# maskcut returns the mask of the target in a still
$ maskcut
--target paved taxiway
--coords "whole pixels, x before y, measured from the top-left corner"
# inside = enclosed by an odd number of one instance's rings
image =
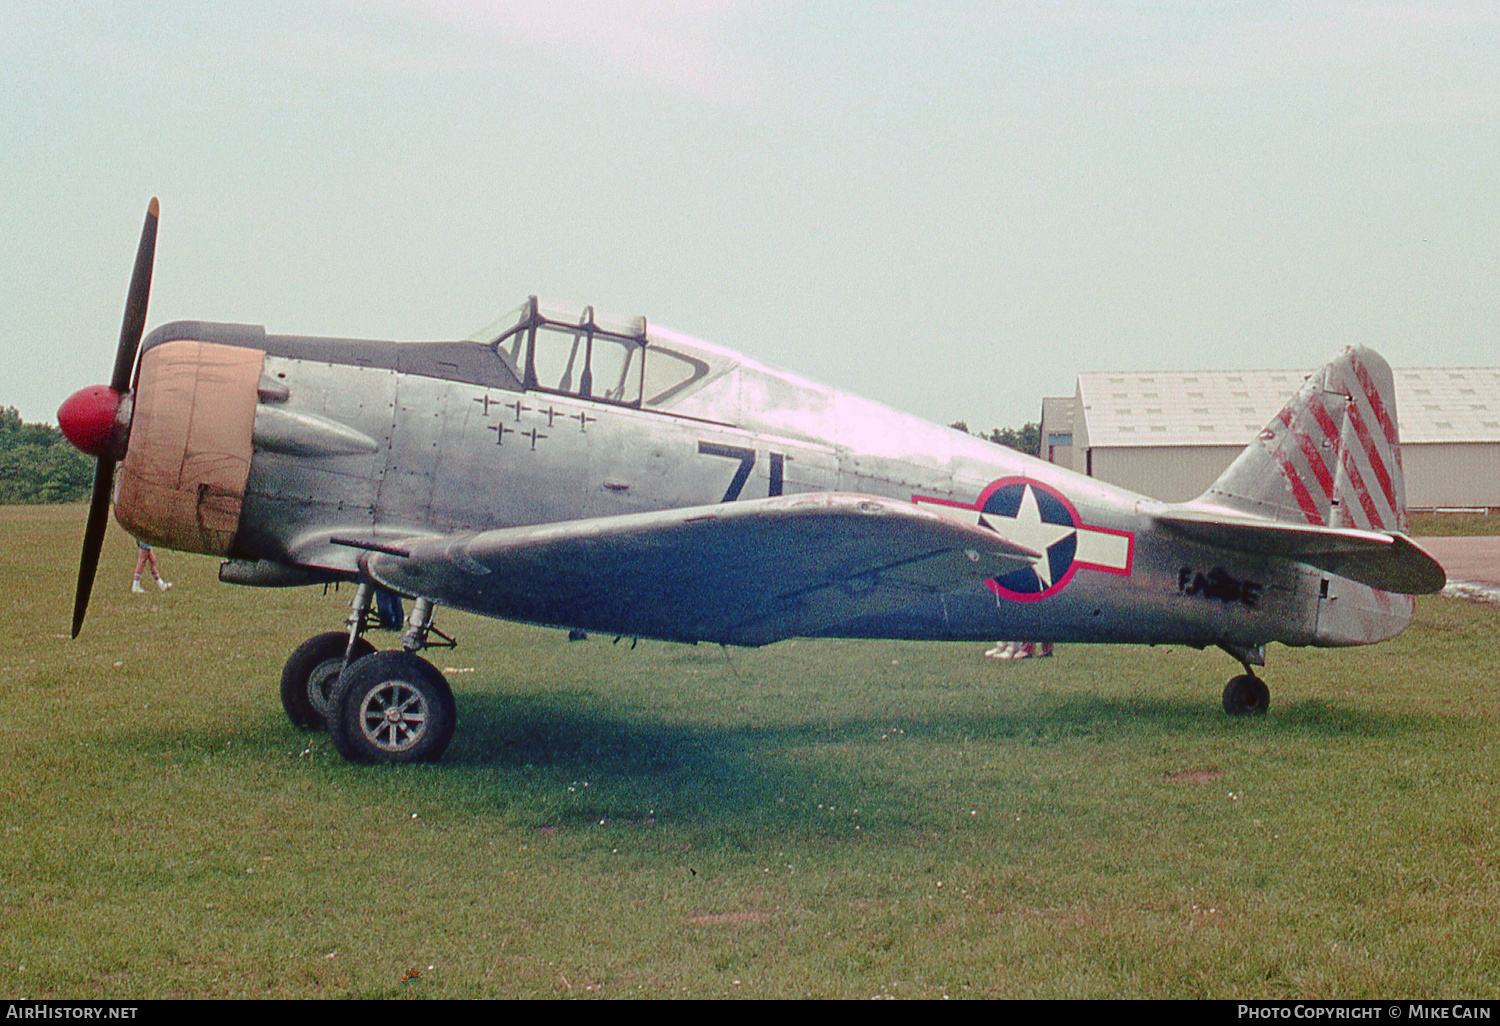
[[[1500,536],[1485,537],[1425,537],[1416,539],[1417,543],[1434,556],[1443,566],[1447,573],[1449,584],[1447,591],[1500,602]]]

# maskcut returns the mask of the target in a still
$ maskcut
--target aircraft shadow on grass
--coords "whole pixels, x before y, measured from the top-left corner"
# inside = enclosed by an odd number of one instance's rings
[[[545,766],[627,774],[677,770],[711,757],[722,759],[733,753],[771,753],[823,744],[853,747],[882,743],[896,730],[907,741],[943,744],[972,739],[1033,745],[1062,744],[1079,738],[1122,739],[1165,731],[1214,737],[1244,729],[1285,739],[1404,736],[1432,728],[1427,716],[1345,708],[1317,699],[1284,704],[1275,717],[1264,720],[1228,720],[1192,698],[1111,700],[1088,697],[1067,698],[1042,710],[1021,710],[982,715],[809,718],[806,722],[734,726],[689,726],[614,716],[589,707],[583,698],[575,708],[557,702],[556,697],[536,698],[475,695],[467,703],[466,729],[472,732],[472,741],[455,747],[450,758],[455,765]]]
[[[809,717],[802,721],[771,724],[693,725],[652,719],[649,713],[627,716],[598,709],[594,695],[560,697],[556,692],[536,696],[477,693],[465,695],[460,713],[468,734],[444,760],[453,767],[560,770],[597,777],[643,778],[698,770],[713,778],[764,772],[779,761],[788,774],[828,775],[821,769],[808,770],[804,753],[810,746],[831,745],[854,752],[846,759],[857,762],[859,749],[897,741],[927,744],[959,744],[968,739],[1037,748],[1062,745],[1081,739],[1121,743],[1162,732],[1211,738],[1244,733],[1290,741],[1356,738],[1410,737],[1435,730],[1438,721],[1432,716],[1343,707],[1317,698],[1285,703],[1272,718],[1228,720],[1193,698],[1111,700],[1087,696],[1065,697],[1042,708],[1023,708],[980,715]],[[281,751],[285,722],[268,715],[257,746],[247,736],[241,750]],[[222,747],[223,733],[215,730],[186,741],[188,747]],[[324,739],[307,734],[310,747]],[[776,752],[795,753],[778,760]]]
[[[479,819],[503,812],[545,830],[649,829],[665,823],[723,831],[720,843],[751,849],[742,832],[762,829],[842,838],[858,824],[865,839],[935,829],[951,821],[951,802],[926,788],[941,749],[981,745],[1020,760],[1072,745],[1148,744],[1154,736],[1202,737],[1207,744],[1230,733],[1311,746],[1330,740],[1417,736],[1438,726],[1434,717],[1344,708],[1317,700],[1284,704],[1272,718],[1227,720],[1190,698],[1116,700],[1066,696],[1045,706],[977,715],[809,717],[775,724],[695,725],[653,719],[651,713],[617,714],[590,705],[595,696],[582,692],[514,696],[484,692],[463,696],[464,739],[451,748],[443,775],[379,773],[381,787],[394,786],[402,799],[419,800],[436,787],[444,804]],[[152,730],[123,741],[158,754],[165,748],[190,760],[201,756],[257,761],[286,761],[289,740],[315,754],[327,741],[315,734],[290,735],[281,719],[267,714],[253,729],[237,731],[227,727]],[[328,781],[336,790],[368,784],[362,775]],[[889,744],[903,746],[895,755],[880,750]]]

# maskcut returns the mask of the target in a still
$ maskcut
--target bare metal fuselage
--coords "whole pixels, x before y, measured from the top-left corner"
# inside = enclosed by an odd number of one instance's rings
[[[1293,560],[1226,550],[1162,531],[1152,519],[1165,505],[870,401],[764,367],[737,354],[668,333],[653,334],[649,346],[678,354],[694,368],[688,386],[632,405],[576,394],[578,389],[530,387],[488,347],[472,342],[414,345],[268,336],[253,327],[180,323],[162,326],[146,340],[141,375],[149,376],[155,347],[193,345],[262,353],[253,399],[228,385],[221,405],[253,403],[248,467],[230,542],[197,547],[230,557],[225,579],[256,585],[359,576],[361,555],[373,546],[519,527],[816,492],[858,493],[900,500],[973,523],[985,512],[1005,536],[1050,554],[1033,579],[990,581],[935,594],[816,633],[855,637],[1217,644],[1244,651],[1276,640],[1290,645],[1348,643],[1337,604],[1348,583]],[[576,621],[569,608],[518,611],[475,605],[473,611],[567,625]],[[1407,599],[1386,625],[1395,634],[1411,613]],[[636,633],[631,623],[579,623],[594,629]],[[200,394],[193,399],[204,413],[222,400]],[[151,526],[127,522],[127,527],[150,538]]]

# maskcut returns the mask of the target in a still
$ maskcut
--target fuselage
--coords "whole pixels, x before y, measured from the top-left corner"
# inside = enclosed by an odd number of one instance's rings
[[[177,322],[159,327],[144,342],[138,396],[149,396],[152,373],[167,374],[169,359],[202,363],[202,352],[248,358],[257,370],[252,393],[241,383],[200,384],[186,406],[250,423],[241,501],[232,526],[197,546],[118,511],[128,528],[147,539],[228,556],[225,579],[254,584],[289,584],[357,575],[359,547],[430,537],[811,492],[851,492],[897,499],[973,523],[982,519],[1006,537],[1047,553],[1036,569],[931,598],[841,627],[841,635],[925,639],[1013,639],[1251,646],[1318,643],[1319,592],[1325,575],[1288,560],[1224,551],[1152,529],[1160,503],[898,410],[776,370],[723,348],[661,330],[613,333],[627,355],[610,366],[610,384],[593,385],[584,345],[541,370],[522,344],[478,341],[415,344],[273,336],[254,326]],[[134,454],[152,447],[133,437],[126,467]]]

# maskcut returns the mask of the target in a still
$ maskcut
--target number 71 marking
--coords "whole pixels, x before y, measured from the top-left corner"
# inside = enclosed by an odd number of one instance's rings
[[[698,449],[700,454],[739,460],[739,465],[720,502],[732,502],[738,499],[756,462],[756,451],[750,448],[725,445],[699,440]],[[769,481],[768,496],[773,497],[783,495],[784,464],[786,457],[783,453],[769,452]]]

